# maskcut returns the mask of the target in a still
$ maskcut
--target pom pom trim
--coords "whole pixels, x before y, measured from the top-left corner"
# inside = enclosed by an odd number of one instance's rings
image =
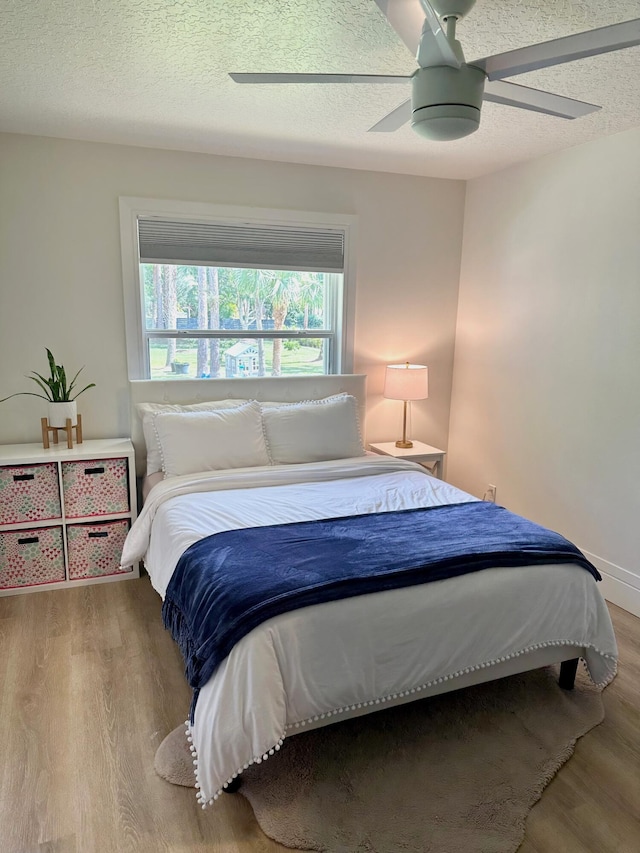
[[[280,750],[288,733],[294,733],[310,724],[325,719],[370,707],[379,706],[391,701],[417,694],[424,690],[450,681],[478,670],[485,669],[540,649],[557,646],[576,646],[586,649],[590,649],[606,659],[614,661],[616,665],[611,675],[602,682],[595,682],[586,661],[582,658],[583,665],[589,677],[597,687],[604,688],[613,680],[617,671],[617,658],[613,655],[604,652],[592,644],[584,644],[579,641],[564,639],[559,639],[531,645],[512,653],[462,668],[452,673],[443,675],[411,688],[360,702],[325,711],[297,722],[287,724],[281,737],[268,749],[263,753],[253,757],[228,778],[226,782],[209,799],[203,794],[199,777],[199,760],[193,740],[193,731],[189,720],[185,720],[186,734],[193,761],[195,778],[196,798],[203,809],[214,804],[224,790],[236,777],[253,764],[260,764]]]

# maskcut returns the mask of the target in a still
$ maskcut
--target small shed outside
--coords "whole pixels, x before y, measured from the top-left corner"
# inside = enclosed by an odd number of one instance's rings
[[[239,378],[258,375],[258,347],[254,341],[239,341],[227,350],[225,356],[225,370],[227,378]]]

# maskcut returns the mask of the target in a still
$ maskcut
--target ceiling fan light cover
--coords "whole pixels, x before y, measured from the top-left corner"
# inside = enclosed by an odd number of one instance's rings
[[[464,65],[458,69],[445,66],[435,66],[417,69],[412,78],[412,128],[420,135],[428,139],[439,141],[455,140],[471,134],[478,129],[485,81],[485,74],[483,70],[470,65]]]
[[[423,137],[433,141],[449,141],[462,138],[471,134],[478,129],[480,122],[480,110],[474,107],[454,105],[425,107],[413,113],[411,124],[414,131]]]

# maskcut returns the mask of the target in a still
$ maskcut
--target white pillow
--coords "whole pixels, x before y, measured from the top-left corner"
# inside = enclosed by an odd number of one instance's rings
[[[269,465],[271,461],[267,449],[259,404],[252,400],[243,406],[215,411],[169,412],[158,412],[152,416],[162,459],[162,467],[166,477],[212,470]]]
[[[188,405],[178,405],[158,403],[140,403],[135,405],[141,419],[147,454],[147,476],[162,470],[162,462],[153,422],[153,415],[158,412],[214,411],[221,409],[236,408],[248,402],[244,399],[225,399],[227,400],[210,401]]]
[[[263,409],[270,409],[304,405],[308,404],[313,405],[324,404],[344,399],[351,395],[346,392],[339,392],[339,393],[318,399],[310,399],[291,401],[259,401],[260,405]]]
[[[320,461],[365,455],[360,429],[356,397],[343,394],[315,401],[306,401],[299,403],[262,406],[262,414],[267,441],[273,462],[277,464],[288,464]]]

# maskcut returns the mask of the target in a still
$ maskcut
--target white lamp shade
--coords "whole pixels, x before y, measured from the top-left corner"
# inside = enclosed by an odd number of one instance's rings
[[[385,382],[383,394],[385,398],[408,401],[428,398],[428,366],[405,363],[386,366]]]

